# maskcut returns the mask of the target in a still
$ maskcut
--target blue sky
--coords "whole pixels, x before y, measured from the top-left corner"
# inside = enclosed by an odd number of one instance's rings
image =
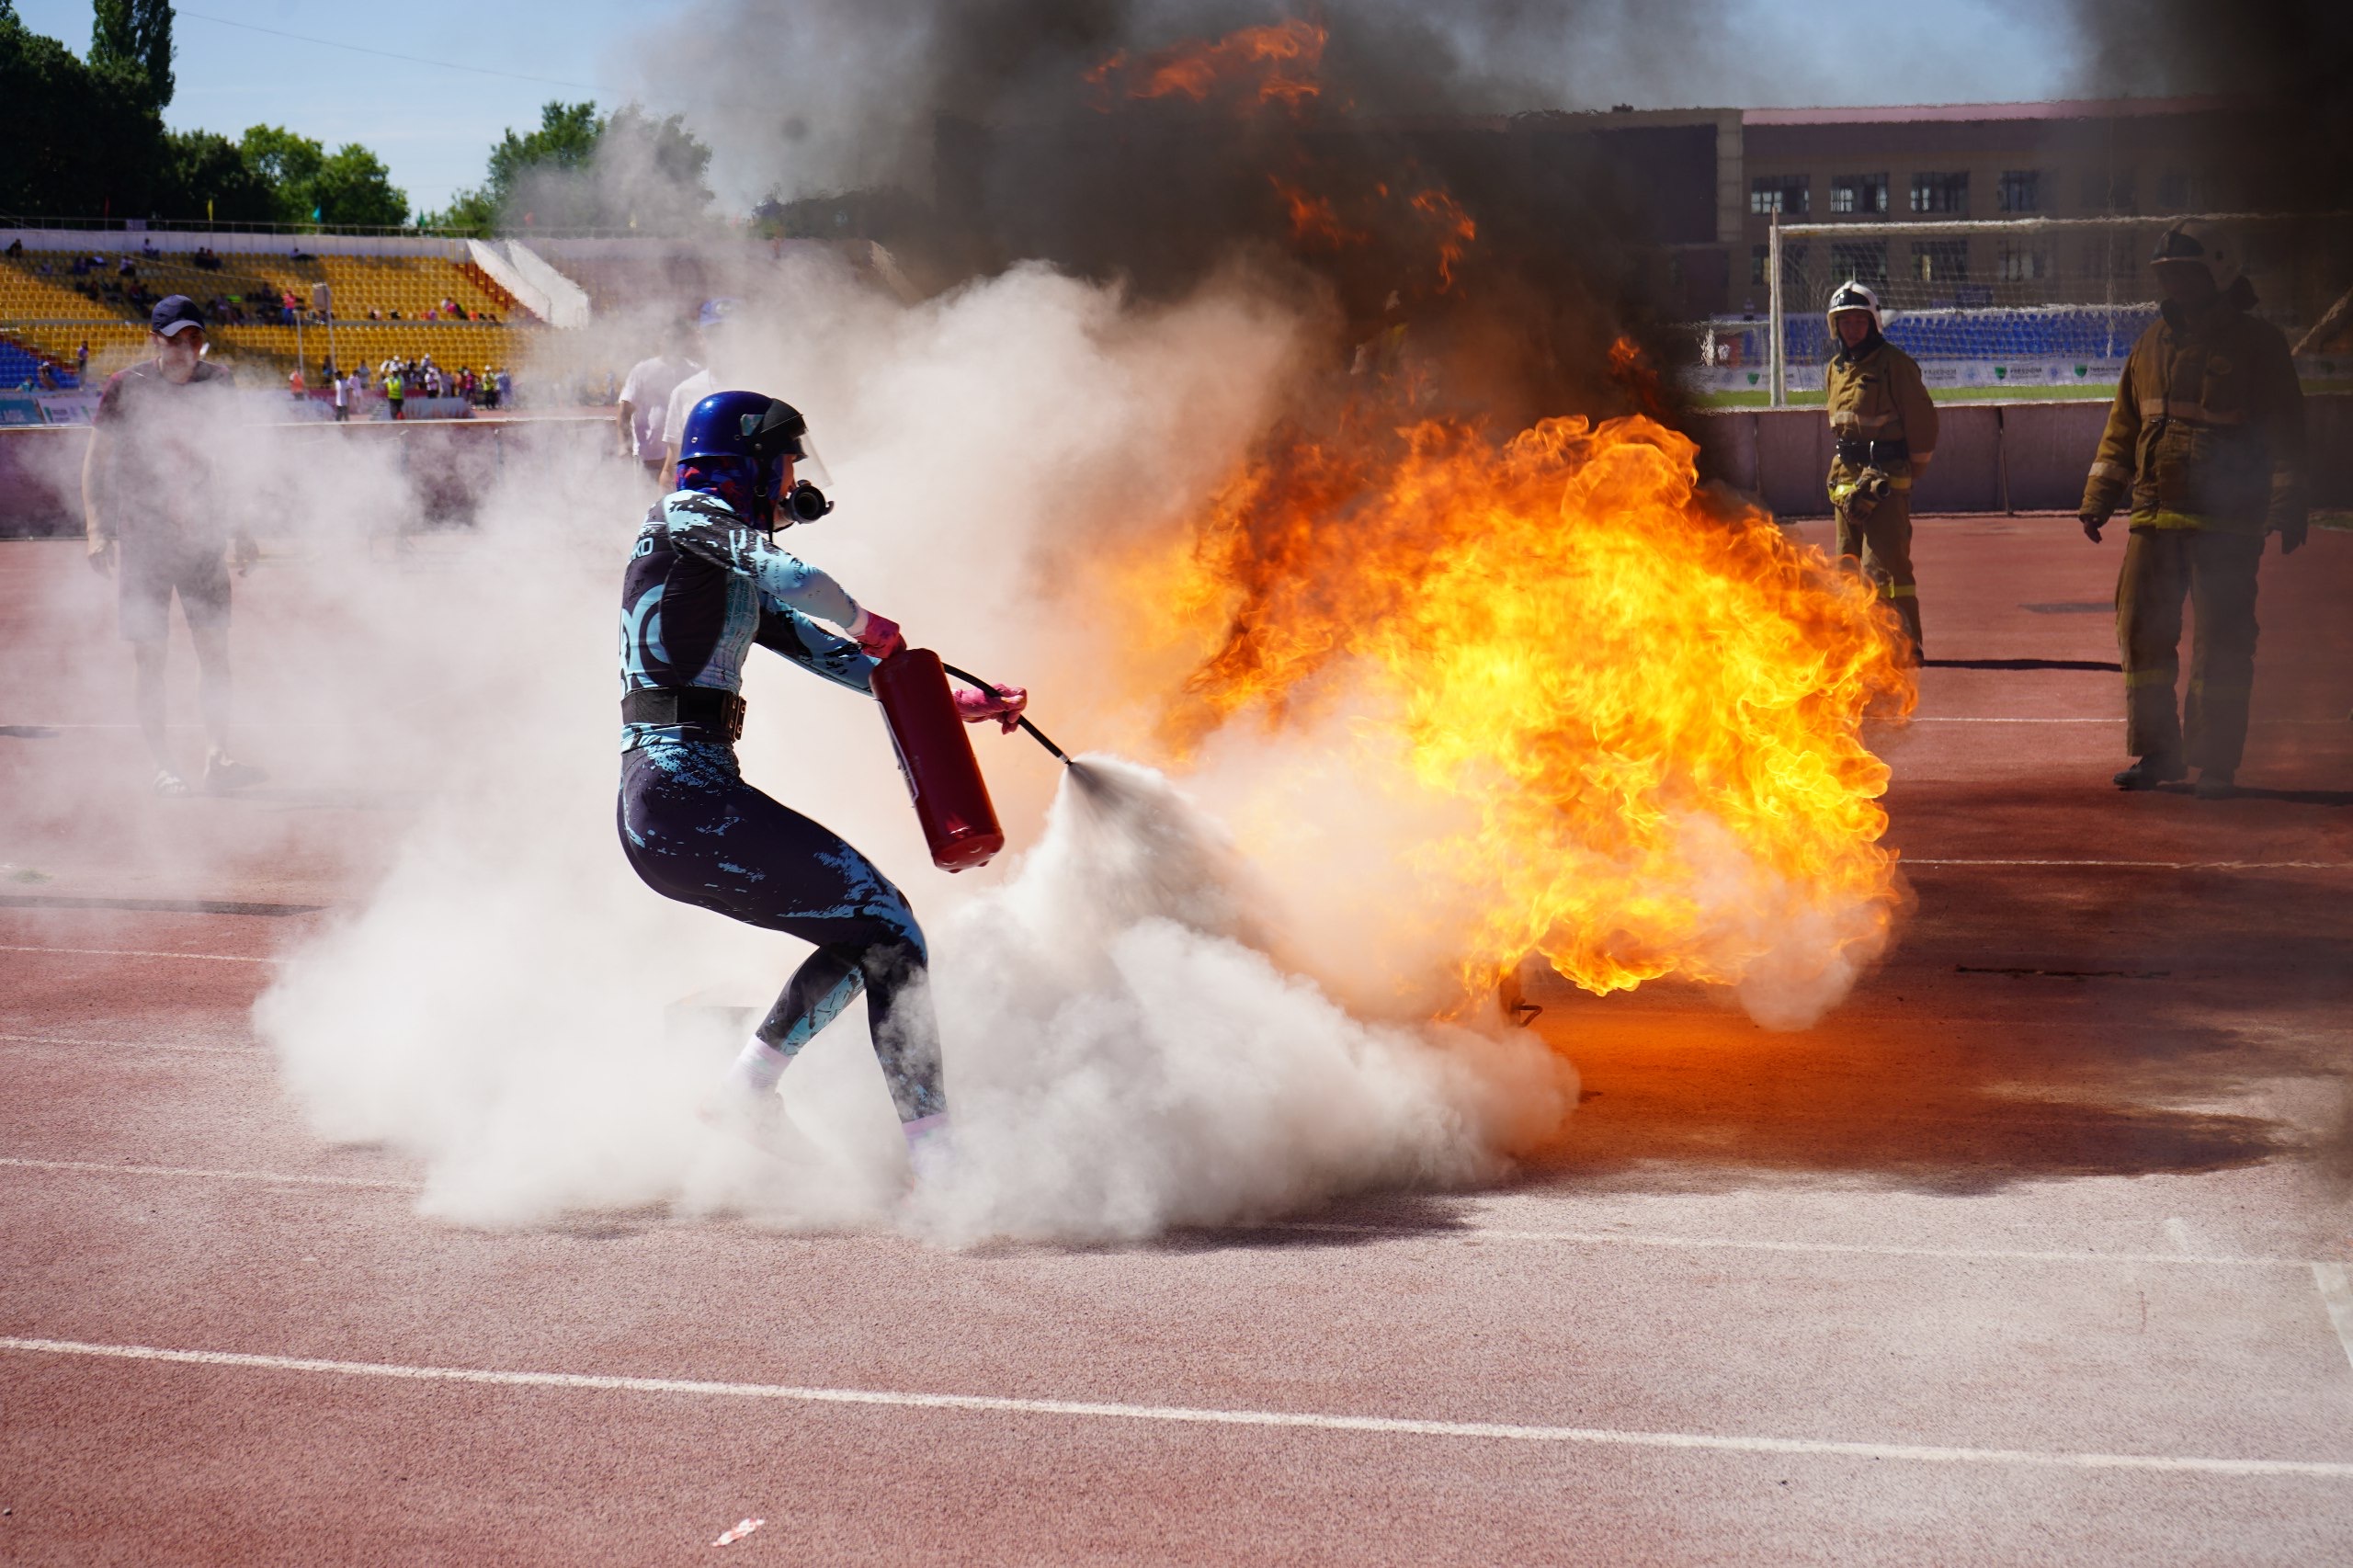
[[[175,129],[204,128],[234,136],[255,122],[277,123],[333,146],[357,140],[380,153],[416,210],[442,207],[457,188],[481,181],[489,148],[506,129],[533,127],[547,99],[593,97],[608,108],[626,99],[639,79],[632,44],[688,8],[656,0],[409,0],[366,6],[301,0],[202,0],[176,9],[177,92],[165,118]],[[1739,81],[1711,78],[1696,58],[1688,74],[1673,69],[1674,47],[1660,49],[1644,91],[1627,89],[1644,108],[1658,104],[1786,104],[2006,101],[2066,96],[2070,38],[2029,0],[1918,0],[1864,8],[1870,44],[1842,59],[1824,33],[1832,13],[1797,0],[1731,0],[1733,49],[1704,51],[1714,59],[1740,57]],[[17,0],[25,24],[85,52],[90,34],[90,0]],[[756,193],[731,188],[723,149],[714,183],[738,205]],[[654,108],[693,110],[690,84]],[[333,47],[338,43],[449,63],[421,63]]]

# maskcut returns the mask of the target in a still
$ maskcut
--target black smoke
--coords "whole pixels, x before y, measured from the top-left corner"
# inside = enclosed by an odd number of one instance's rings
[[[1569,411],[1606,415],[1656,402],[1658,380],[1611,369],[1610,344],[1631,335],[1654,367],[1676,358],[1670,324],[1680,315],[1642,156],[1627,157],[1626,131],[1563,100],[1563,80],[1607,57],[1639,76],[1652,55],[1706,49],[1726,7],[1709,0],[1633,6],[1606,0],[1549,5],[1485,0],[1438,7],[1366,0],[1314,6],[1203,0],[725,0],[702,13],[714,85],[698,119],[731,145],[773,144],[786,219],[811,233],[853,221],[934,290],[1032,259],[1123,286],[1142,301],[1178,297],[1237,267],[1295,294],[1328,324],[1333,368],[1410,361],[1425,404],[1508,423]],[[1308,93],[1259,103],[1249,70],[1224,76],[1202,97],[1133,90],[1188,48],[1267,27],[1320,33]],[[1712,241],[1712,134],[1700,127],[1696,201]]]

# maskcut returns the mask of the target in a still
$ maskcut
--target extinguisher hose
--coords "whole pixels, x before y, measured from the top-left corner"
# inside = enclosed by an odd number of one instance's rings
[[[1027,717],[1017,717],[1017,725],[1067,767],[1076,768],[1076,765],[1068,755]],[[947,675],[984,690],[995,691],[995,685],[971,673],[943,662],[941,667]]]

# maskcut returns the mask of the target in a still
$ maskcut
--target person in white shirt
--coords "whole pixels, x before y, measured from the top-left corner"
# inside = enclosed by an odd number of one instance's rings
[[[349,414],[349,403],[352,393],[350,378],[339,372],[332,381],[335,418],[337,422],[347,421]]]
[[[699,331],[693,324],[682,323],[663,352],[632,366],[620,395],[616,422],[622,455],[636,460],[662,493],[670,490],[668,457],[669,438],[676,427],[669,423],[672,392],[703,367],[692,352]]]
[[[671,490],[678,455],[678,443],[688,414],[698,403],[729,386],[717,378],[718,368],[740,374],[729,324],[740,306],[733,299],[712,299],[700,306],[697,324],[707,367],[680,381],[670,393],[664,420],[665,443],[659,483],[665,494]]]

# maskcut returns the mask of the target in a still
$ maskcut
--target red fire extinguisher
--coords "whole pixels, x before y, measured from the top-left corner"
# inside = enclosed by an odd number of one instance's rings
[[[884,712],[904,776],[936,865],[950,873],[985,864],[1006,842],[963,723],[955,708],[941,660],[930,650],[905,648],[875,665],[871,676],[871,687]]]

